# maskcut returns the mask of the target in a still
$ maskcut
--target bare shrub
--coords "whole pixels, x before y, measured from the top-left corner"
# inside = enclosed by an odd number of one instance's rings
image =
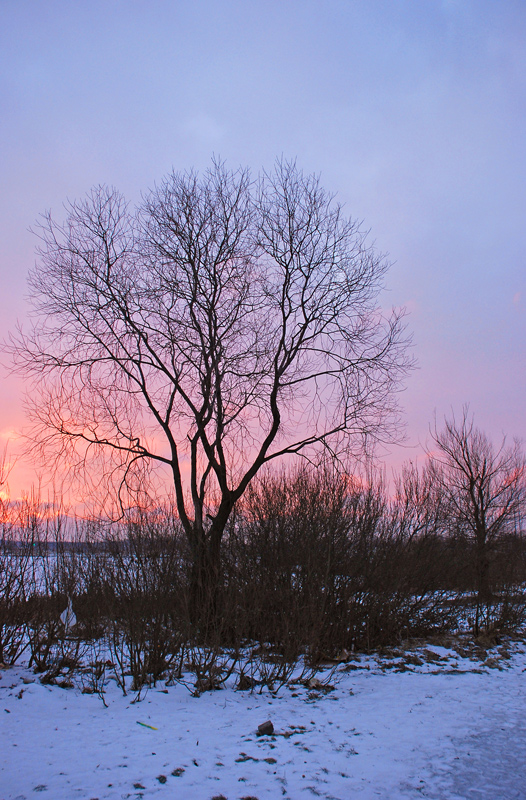
[[[31,539],[25,537],[24,532],[20,532],[9,523],[4,520],[1,525],[0,538],[0,663],[13,664],[20,657],[26,646],[25,630],[27,593],[30,584],[31,564]]]
[[[311,664],[336,658],[343,649],[372,648],[446,629],[453,622],[453,614],[444,601],[447,590],[443,583],[450,566],[434,520],[435,510],[423,500],[417,514],[414,510],[415,495],[415,476],[405,475],[396,498],[390,500],[380,477],[361,482],[326,465],[321,471],[305,467],[292,472],[265,476],[249,489],[235,528],[229,535],[225,552],[229,558],[227,583],[238,596],[244,624],[238,626],[247,640],[257,641],[266,662],[270,653],[276,663],[294,664],[301,656]],[[243,671],[253,679],[258,670],[252,665]]]
[[[189,637],[188,616],[187,552],[173,515],[137,512],[127,519],[123,527],[113,531],[107,540],[107,552],[102,566],[106,616],[108,624],[108,641],[112,657],[118,667],[117,676],[122,689],[126,692],[126,676],[132,676],[132,690],[139,691],[143,685],[151,685],[173,669]]]

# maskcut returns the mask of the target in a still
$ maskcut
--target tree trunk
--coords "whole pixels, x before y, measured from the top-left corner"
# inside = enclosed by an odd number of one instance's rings
[[[215,525],[206,533],[196,534],[192,548],[192,564],[190,580],[190,619],[197,632],[205,638],[214,632],[221,613],[220,593],[221,587],[221,543],[224,527],[220,531]]]
[[[480,621],[481,616],[485,616],[485,626],[488,627],[488,615],[487,610],[492,598],[489,570],[490,566],[487,538],[485,531],[477,531],[476,550],[477,611],[475,629],[475,634],[479,635]]]

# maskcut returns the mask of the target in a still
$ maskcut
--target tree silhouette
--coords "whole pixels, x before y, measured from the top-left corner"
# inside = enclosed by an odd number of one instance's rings
[[[17,366],[32,382],[28,398],[35,442],[45,459],[59,455],[70,474],[119,491],[121,501],[140,488],[146,466],[164,465],[171,471],[178,514],[192,548],[196,597],[217,579],[221,540],[234,505],[263,465],[287,455],[361,452],[367,444],[396,434],[395,392],[409,364],[400,312],[385,317],[376,303],[387,261],[368,244],[357,223],[345,217],[339,204],[322,189],[316,176],[305,176],[294,163],[278,162],[273,170],[252,181],[247,170],[231,171],[216,161],[204,175],[172,173],[132,212],[116,190],[97,187],[84,200],[67,205],[67,220],[60,225],[47,213],[40,227],[39,261],[29,280],[36,315],[30,333],[19,332],[11,342]]]

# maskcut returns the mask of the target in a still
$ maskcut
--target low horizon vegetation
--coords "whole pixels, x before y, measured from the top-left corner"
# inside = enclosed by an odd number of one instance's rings
[[[320,469],[305,463],[290,469],[259,474],[236,507],[225,533],[216,585],[212,586],[206,613],[196,618],[192,604],[192,554],[187,537],[173,507],[130,508],[118,522],[100,518],[66,520],[60,513],[53,514],[34,496],[14,506],[3,500],[0,551],[0,662],[11,665],[23,657],[48,682],[66,685],[74,673],[81,676],[87,691],[103,692],[104,683],[111,674],[124,692],[155,684],[156,680],[184,681],[189,670],[194,676],[191,688],[196,694],[219,687],[235,673],[239,689],[278,689],[301,664],[305,676],[353,651],[370,651],[399,644],[406,640],[470,629],[476,638],[517,631],[526,621],[525,467],[520,446],[494,448],[465,411],[460,421],[450,420],[434,437],[435,448],[422,469],[407,464],[396,479],[394,494],[388,492],[382,476],[371,472],[366,480],[352,479],[328,462]],[[77,621],[72,628],[59,619],[71,598]]]

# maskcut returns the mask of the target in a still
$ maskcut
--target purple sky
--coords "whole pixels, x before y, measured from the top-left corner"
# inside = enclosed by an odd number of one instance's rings
[[[302,169],[321,173],[324,186],[338,194],[350,215],[363,220],[377,246],[392,259],[384,305],[407,305],[418,369],[410,378],[402,398],[408,430],[406,449],[394,448],[389,464],[415,457],[436,411],[438,418],[468,401],[479,425],[497,441],[503,432],[526,439],[525,403],[526,391],[526,5],[523,0],[213,0],[79,0],[47,1],[5,0],[0,4],[0,269],[2,278],[0,336],[27,317],[25,276],[34,259],[35,240],[27,228],[49,207],[60,218],[63,200],[78,198],[96,183],[112,183],[133,201],[171,168],[206,167],[215,152],[232,165],[271,166],[276,156],[296,157]],[[22,424],[21,381],[6,377],[0,385],[0,436],[15,452],[14,430]],[[28,464],[11,475],[12,494],[35,478]]]

